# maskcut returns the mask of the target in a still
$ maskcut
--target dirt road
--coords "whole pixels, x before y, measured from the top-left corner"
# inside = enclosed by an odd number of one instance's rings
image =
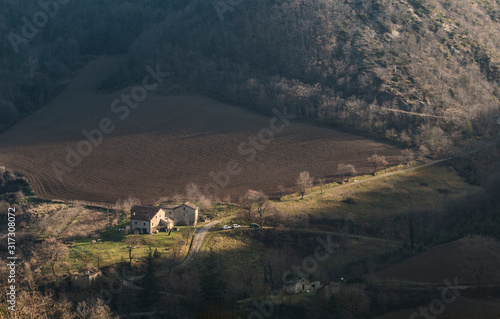
[[[199,251],[208,232],[220,222],[224,219],[230,219],[236,216],[230,216],[222,219],[218,219],[210,222],[202,227],[196,229],[194,234],[194,238],[189,252],[185,260],[180,264],[173,269],[175,270],[185,266],[191,262],[195,258]]]

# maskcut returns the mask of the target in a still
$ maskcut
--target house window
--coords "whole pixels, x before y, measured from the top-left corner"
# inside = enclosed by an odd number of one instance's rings
[[[136,220],[135,225],[137,225],[137,221]]]
[[[145,221],[143,224],[146,225]]]

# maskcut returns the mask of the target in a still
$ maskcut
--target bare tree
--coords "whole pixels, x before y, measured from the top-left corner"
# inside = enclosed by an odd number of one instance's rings
[[[201,192],[198,185],[194,183],[191,183],[186,186],[186,196],[187,200],[192,201],[197,201],[201,196]]]
[[[130,213],[132,207],[140,204],[141,203],[139,199],[131,196],[128,197],[128,198],[124,200],[120,199],[115,203],[114,208],[114,209],[123,211],[125,213]]]
[[[240,199],[241,207],[245,210],[247,219],[250,225],[253,219],[252,216],[254,211],[259,217],[259,221],[261,226],[263,225],[265,215],[268,211],[269,205],[269,200],[268,196],[263,193],[262,191],[248,190],[246,194]]]
[[[414,160],[415,156],[413,151],[409,149],[406,149],[401,151],[401,155],[399,156],[399,160],[403,163],[405,163],[408,167],[413,160]]]
[[[140,238],[134,237],[127,237],[124,241],[125,244],[129,254],[129,264],[131,267],[132,263],[132,254],[133,250],[137,248],[141,243],[142,242]]]
[[[302,200],[307,190],[308,189],[312,187],[313,182],[313,178],[311,177],[309,172],[305,171],[304,171],[299,174],[299,176],[296,182],[299,187],[301,195],[302,195],[301,198]]]
[[[357,171],[354,166],[355,165],[349,164],[341,163],[337,165],[337,170],[338,174],[344,176],[348,175],[349,176],[353,176],[357,175]]]
[[[209,198],[203,195],[201,195],[197,202],[198,205],[202,211],[210,211],[212,208],[212,200]]]
[[[426,158],[430,153],[429,149],[424,145],[422,145],[418,148],[417,155],[418,160],[423,161],[423,162],[427,161],[427,158]]]
[[[46,240],[41,244],[40,254],[43,261],[50,264],[51,269],[54,276],[56,277],[56,267],[68,258],[69,252],[69,248],[65,245],[59,241],[54,238],[50,238]]]
[[[183,196],[181,194],[175,193],[172,197],[172,201],[175,203],[177,203],[183,201]]]
[[[374,174],[376,173],[378,168],[381,167],[388,165],[388,161],[387,161],[385,156],[378,155],[376,154],[371,155],[373,156],[368,157],[368,162],[373,165],[374,169],[373,175]]]
[[[321,195],[323,195],[323,187],[325,183],[325,179],[323,178],[318,178],[318,183],[320,187]]]
[[[102,299],[98,299],[93,303],[88,303],[85,301],[78,303],[76,310],[76,314],[77,314],[76,318],[81,319],[107,319],[112,318],[110,319],[119,318],[113,314],[110,308],[104,303]]]
[[[279,185],[277,188],[280,199],[282,198],[286,191],[284,186],[283,185]]]

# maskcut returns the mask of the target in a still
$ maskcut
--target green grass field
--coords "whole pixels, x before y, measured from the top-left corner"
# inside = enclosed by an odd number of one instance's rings
[[[71,271],[77,271],[83,269],[89,264],[97,266],[98,262],[100,267],[112,265],[121,262],[128,262],[129,258],[127,245],[123,242],[127,238],[138,238],[142,242],[132,251],[133,263],[141,263],[143,259],[148,255],[149,247],[156,249],[164,256],[168,256],[172,254],[174,243],[183,240],[184,245],[180,253],[180,258],[183,259],[186,255],[188,251],[189,243],[186,243],[183,237],[183,232],[192,231],[192,227],[179,227],[179,232],[172,232],[170,236],[166,232],[162,232],[152,235],[127,235],[118,231],[119,225],[104,232],[101,237],[102,242],[97,242],[93,244],[90,243],[92,239],[77,239],[69,242],[70,250],[70,255]]]

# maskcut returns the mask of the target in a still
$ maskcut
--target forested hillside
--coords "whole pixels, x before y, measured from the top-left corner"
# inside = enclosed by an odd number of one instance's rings
[[[166,12],[174,10],[172,1],[164,5],[161,1],[133,1],[129,2],[116,0],[62,1],[40,1],[22,0],[18,1],[0,0],[0,133],[26,115],[43,106],[63,88],[69,78],[85,63],[95,55],[125,53],[135,37],[164,19]]]
[[[89,54],[129,53],[131,60],[128,68],[104,83],[110,88],[123,86],[143,77],[145,64],[165,64],[176,81],[195,91],[267,114],[272,108],[285,106],[305,119],[327,123],[333,126],[357,130],[415,146],[424,145],[436,154],[447,152],[477,137],[489,137],[496,128],[496,119],[499,114],[500,82],[500,2],[496,0],[357,0],[335,1],[263,0],[170,2],[164,5],[157,1],[108,1],[71,2],[60,9],[65,11],[52,19],[35,40],[15,55],[7,40],[2,42],[2,73],[18,75],[15,79],[2,77],[2,115],[2,124],[7,127],[22,115],[43,104],[58,87],[57,80],[66,77],[77,56]],[[0,25],[7,31],[20,30],[20,9],[29,6],[22,1],[15,4],[8,2],[7,13],[1,12]],[[31,66],[34,59],[40,65],[35,73]]]

